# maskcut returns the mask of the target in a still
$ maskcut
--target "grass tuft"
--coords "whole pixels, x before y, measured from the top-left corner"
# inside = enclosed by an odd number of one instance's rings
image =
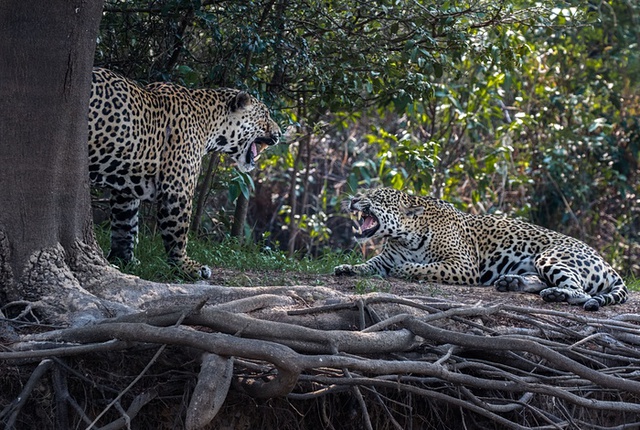
[[[630,291],[640,291],[640,278],[634,277],[630,277],[625,280],[625,282],[627,286]]]
[[[190,256],[201,263],[209,265],[212,269],[219,268],[238,270],[266,270],[288,272],[300,272],[316,274],[325,274],[332,273],[334,267],[340,264],[357,264],[362,262],[362,255],[358,252],[347,251],[343,252],[332,251],[315,258],[306,255],[290,259],[283,251],[257,243],[240,244],[235,238],[227,238],[220,242],[215,242],[189,237],[188,252]],[[135,275],[153,281],[178,283],[192,281],[182,276],[180,272],[166,262],[166,256],[160,235],[155,235],[148,231],[144,231],[139,236],[139,240],[134,252],[139,264],[128,264],[120,267],[123,272]],[[109,249],[110,238],[109,225],[96,226],[95,231],[98,242],[106,256]],[[247,285],[248,280],[243,281],[240,277],[232,282],[241,285]]]

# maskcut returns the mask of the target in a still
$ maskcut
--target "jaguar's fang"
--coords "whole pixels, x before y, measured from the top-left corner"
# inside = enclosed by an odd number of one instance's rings
[[[370,237],[378,230],[379,224],[378,219],[368,210],[364,211],[360,210],[351,210],[350,217],[353,222],[352,231],[357,239],[366,237]]]

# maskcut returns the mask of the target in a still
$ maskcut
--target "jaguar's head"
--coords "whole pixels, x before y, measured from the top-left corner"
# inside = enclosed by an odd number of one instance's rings
[[[278,125],[270,116],[269,111],[265,105],[244,91],[232,90],[224,90],[230,92],[226,95],[227,119],[223,125],[224,129],[207,147],[212,150],[228,153],[237,164],[240,171],[247,172],[254,169],[260,153],[268,146],[279,143],[281,131]]]
[[[415,203],[415,198],[401,191],[389,188],[380,188],[362,191],[355,196],[343,202],[343,208],[350,213],[355,223],[353,230],[356,241],[363,242],[373,238],[402,238],[410,228],[411,221],[424,212],[424,207]]]

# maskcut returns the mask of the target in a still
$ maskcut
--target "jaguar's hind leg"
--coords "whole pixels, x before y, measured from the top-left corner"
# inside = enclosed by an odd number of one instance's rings
[[[583,305],[586,310],[597,310],[599,307],[598,301],[592,299],[591,295],[585,292],[583,285],[584,280],[580,274],[577,268],[569,264],[564,257],[564,254],[551,250],[540,255],[535,262],[536,268],[541,275],[548,283],[551,287],[540,291],[540,296],[547,302],[566,302],[573,305]]]
[[[542,290],[539,295],[547,302],[565,302],[576,305],[582,305],[586,302],[591,299],[590,295],[579,290],[564,288],[553,287]]]
[[[115,190],[111,190],[110,202],[111,214],[110,218],[111,230],[111,247],[108,257],[108,261],[121,260],[126,263],[131,262],[137,262],[134,258],[134,245],[137,238],[138,228],[138,212],[140,203],[139,199],[121,194]]]

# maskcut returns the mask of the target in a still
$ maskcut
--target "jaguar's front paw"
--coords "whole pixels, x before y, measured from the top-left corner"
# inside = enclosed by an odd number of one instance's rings
[[[183,274],[192,279],[207,279],[211,277],[212,273],[211,269],[206,265],[204,265],[188,257],[182,261],[172,262]]]
[[[334,275],[337,276],[353,276],[357,275],[357,273],[353,266],[348,264],[345,264],[337,266],[334,269]]]
[[[205,265],[201,265],[199,273],[201,278],[205,279],[209,279],[211,277],[212,273],[211,269],[207,266]]]

